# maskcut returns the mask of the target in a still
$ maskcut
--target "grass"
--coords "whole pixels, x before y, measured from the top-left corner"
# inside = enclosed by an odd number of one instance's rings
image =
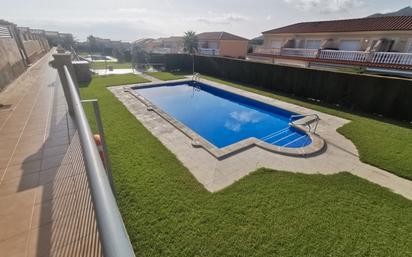
[[[366,68],[362,67],[344,67],[340,68],[335,69],[340,72],[353,73],[357,74],[361,74],[366,72]]]
[[[94,69],[106,69],[106,64],[108,68],[108,66],[112,66],[115,69],[131,69],[132,67],[132,63],[128,62],[123,63],[119,63],[107,62],[108,63],[102,62],[94,62],[92,63],[91,64],[91,68]]]
[[[115,85],[122,85],[135,84],[149,82],[151,81],[134,74],[123,74],[121,75],[115,75],[97,76],[93,76],[92,78],[92,82],[103,87]],[[87,87],[91,84],[88,83],[80,85],[80,87]]]
[[[81,56],[87,56],[91,54],[92,55],[101,55],[101,52],[90,52],[92,53],[85,51],[81,51],[76,53]]]
[[[410,158],[412,151],[412,126],[409,124],[396,122],[391,120],[357,114],[337,109],[338,108],[307,101],[305,99],[293,98],[276,94],[266,91],[262,88],[249,86],[222,80],[207,76],[202,75],[204,78],[221,83],[284,101],[319,111],[350,120],[351,122],[338,129],[339,132],[354,143],[359,151],[360,159],[364,162],[386,170],[397,175],[408,179],[412,179],[412,158]]]
[[[176,72],[148,72],[147,74],[158,79],[165,81],[171,80],[184,79],[186,74],[188,73]]]
[[[296,174],[262,169],[243,179],[226,189],[214,194],[209,193],[193,178],[188,170],[147,130],[135,118],[105,87],[128,79],[121,75],[94,78],[88,87],[81,88],[82,98],[98,98],[99,100],[113,167],[114,177],[118,195],[118,201],[131,241],[138,256],[265,256],[316,256],[412,256],[412,202],[366,181],[346,173],[328,176]]]

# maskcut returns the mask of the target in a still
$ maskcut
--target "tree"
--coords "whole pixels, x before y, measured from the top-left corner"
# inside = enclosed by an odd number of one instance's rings
[[[186,31],[184,35],[184,43],[185,51],[189,53],[190,54],[195,54],[198,48],[198,38],[195,32],[193,31]]]
[[[89,49],[91,52],[96,51],[97,46],[96,43],[96,38],[92,35],[91,35],[87,37],[87,41],[89,46]]]

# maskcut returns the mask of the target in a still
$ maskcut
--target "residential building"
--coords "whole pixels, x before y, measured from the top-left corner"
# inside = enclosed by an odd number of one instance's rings
[[[177,36],[172,36],[172,37],[153,39],[149,38],[145,38],[134,41],[132,45],[137,46],[144,50],[148,52],[163,54],[178,53],[183,53],[184,51],[184,42],[183,37]]]
[[[255,48],[254,52],[248,55],[248,60],[291,65],[308,66],[319,64],[347,65],[404,69],[411,69],[412,61],[412,16],[399,16],[397,17],[381,17],[341,20],[337,20],[299,23],[263,32],[264,44]]]
[[[248,44],[249,40],[245,38],[232,34],[225,32],[206,32],[198,34],[198,53],[204,55],[212,55],[229,57],[236,58],[245,58],[246,56]]]

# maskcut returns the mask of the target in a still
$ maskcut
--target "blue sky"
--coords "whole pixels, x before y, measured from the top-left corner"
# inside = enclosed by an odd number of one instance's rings
[[[89,34],[118,40],[131,41],[144,37],[155,37],[175,35],[181,35],[184,31],[193,30],[197,32],[210,31],[226,31],[250,38],[260,35],[262,31],[297,22],[320,20],[363,17],[378,12],[385,12],[394,11],[412,4],[412,0],[270,0],[209,0],[205,1],[187,0],[88,0],[0,0],[0,19],[5,19],[21,26],[26,26],[73,33],[77,39],[84,40]]]

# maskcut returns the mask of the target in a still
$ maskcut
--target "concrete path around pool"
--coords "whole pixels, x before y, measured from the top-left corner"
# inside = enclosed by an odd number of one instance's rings
[[[358,157],[358,152],[354,144],[336,131],[337,129],[350,121],[264,96],[203,79],[201,81],[225,90],[246,95],[251,98],[259,100],[302,114],[318,114],[321,119],[317,132],[327,143],[327,149],[322,153],[316,156],[306,158],[302,157],[291,157],[270,152],[258,147],[253,147],[221,160],[217,159],[204,149],[193,147],[189,138],[156,113],[152,111],[148,111],[145,105],[129,93],[124,91],[124,86],[110,87],[109,89],[143,125],[167,147],[188,168],[198,181],[204,185],[206,189],[212,192],[219,191],[259,168],[263,167],[277,170],[313,174],[333,174],[346,171],[389,189],[398,194],[412,200],[412,181],[401,178],[383,170],[361,162]]]

